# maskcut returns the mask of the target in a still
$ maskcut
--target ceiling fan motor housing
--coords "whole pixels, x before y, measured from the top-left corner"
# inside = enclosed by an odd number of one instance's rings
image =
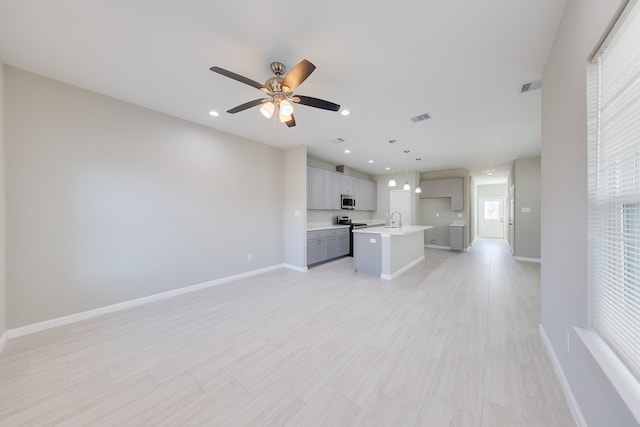
[[[265,83],[265,87],[267,87],[271,93],[278,93],[282,91],[282,85],[283,78],[278,76],[268,78]]]

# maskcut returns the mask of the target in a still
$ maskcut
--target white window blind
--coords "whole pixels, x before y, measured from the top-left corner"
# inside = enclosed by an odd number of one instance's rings
[[[590,317],[591,327],[603,338],[636,378],[640,380],[640,9],[638,1],[632,1],[628,5],[595,57],[588,71],[589,117],[589,267]]]

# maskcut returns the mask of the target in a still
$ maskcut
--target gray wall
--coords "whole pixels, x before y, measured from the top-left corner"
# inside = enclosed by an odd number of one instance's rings
[[[476,190],[477,190],[476,194],[478,198],[481,197],[507,197],[507,184],[489,184],[487,185],[478,185]]]
[[[589,426],[636,426],[636,422],[620,398],[574,332],[573,326],[587,326],[587,151],[586,70],[587,60],[613,18],[622,0],[569,0],[543,75],[542,112],[542,171],[541,175],[542,197],[542,279],[542,324],[576,399]],[[570,332],[570,351],[565,344],[565,331]]]
[[[157,293],[280,264],[283,260],[283,151],[233,136],[9,67],[5,67],[5,133],[7,180],[7,275],[8,327],[13,328]]]
[[[284,175],[283,179],[284,197],[284,262],[298,269],[304,269],[306,265],[306,244],[307,202],[306,198],[307,188],[307,170],[306,166],[307,152],[306,146],[295,146],[284,151]]]
[[[4,334],[7,329],[6,277],[6,207],[5,203],[6,199],[5,180],[5,158],[4,127],[4,66],[0,60],[0,338]]]
[[[514,162],[512,172],[515,184],[514,193],[515,205],[513,255],[517,257],[536,259],[541,259],[541,250],[540,195],[541,189],[540,182],[541,160],[539,156],[534,158],[518,159]],[[529,209],[531,212],[523,212],[523,208]]]
[[[468,170],[464,169],[453,169],[451,170],[424,172],[420,174],[420,179],[425,180],[456,177],[463,177],[464,181],[463,185],[464,191],[464,211],[453,211],[451,208],[451,198],[418,199],[419,208],[418,210],[420,217],[416,224],[423,225],[433,225],[435,228],[425,231],[425,244],[429,245],[444,246],[448,247],[450,243],[450,237],[449,224],[455,221],[464,221],[466,225],[465,229],[464,246],[467,247],[470,241],[470,231],[472,227],[472,223],[470,215],[470,178]]]

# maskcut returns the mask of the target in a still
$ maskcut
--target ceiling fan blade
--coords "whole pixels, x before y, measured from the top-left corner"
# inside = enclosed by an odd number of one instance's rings
[[[296,125],[295,119],[293,114],[294,113],[292,113],[289,120],[284,123],[290,128],[291,127],[297,126]]]
[[[227,111],[229,113],[233,114],[250,108],[261,104],[270,100],[269,98],[263,98],[259,99],[256,99],[237,106]]]
[[[267,91],[263,84],[248,78],[227,70],[216,66],[210,68],[210,70],[217,73],[235,80],[248,85],[264,91]]]
[[[340,109],[340,105],[324,100],[312,97],[300,95],[297,95],[291,99],[300,104],[322,109],[333,111],[337,111]]]
[[[286,86],[289,92],[294,91],[316,68],[314,64],[305,59],[304,59],[294,67],[287,75],[282,82],[282,86]]]

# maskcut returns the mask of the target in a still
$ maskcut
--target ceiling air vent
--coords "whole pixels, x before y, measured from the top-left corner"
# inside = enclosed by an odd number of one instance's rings
[[[426,120],[430,118],[430,116],[428,113],[424,113],[424,114],[419,115],[411,118],[411,121],[415,123]]]
[[[344,139],[340,137],[339,137],[337,138],[336,138],[330,141],[331,143],[338,144],[345,142],[345,139]]]
[[[542,81],[538,79],[538,81],[531,82],[523,84],[521,88],[521,93],[523,93],[535,90],[540,89],[542,85]]]

